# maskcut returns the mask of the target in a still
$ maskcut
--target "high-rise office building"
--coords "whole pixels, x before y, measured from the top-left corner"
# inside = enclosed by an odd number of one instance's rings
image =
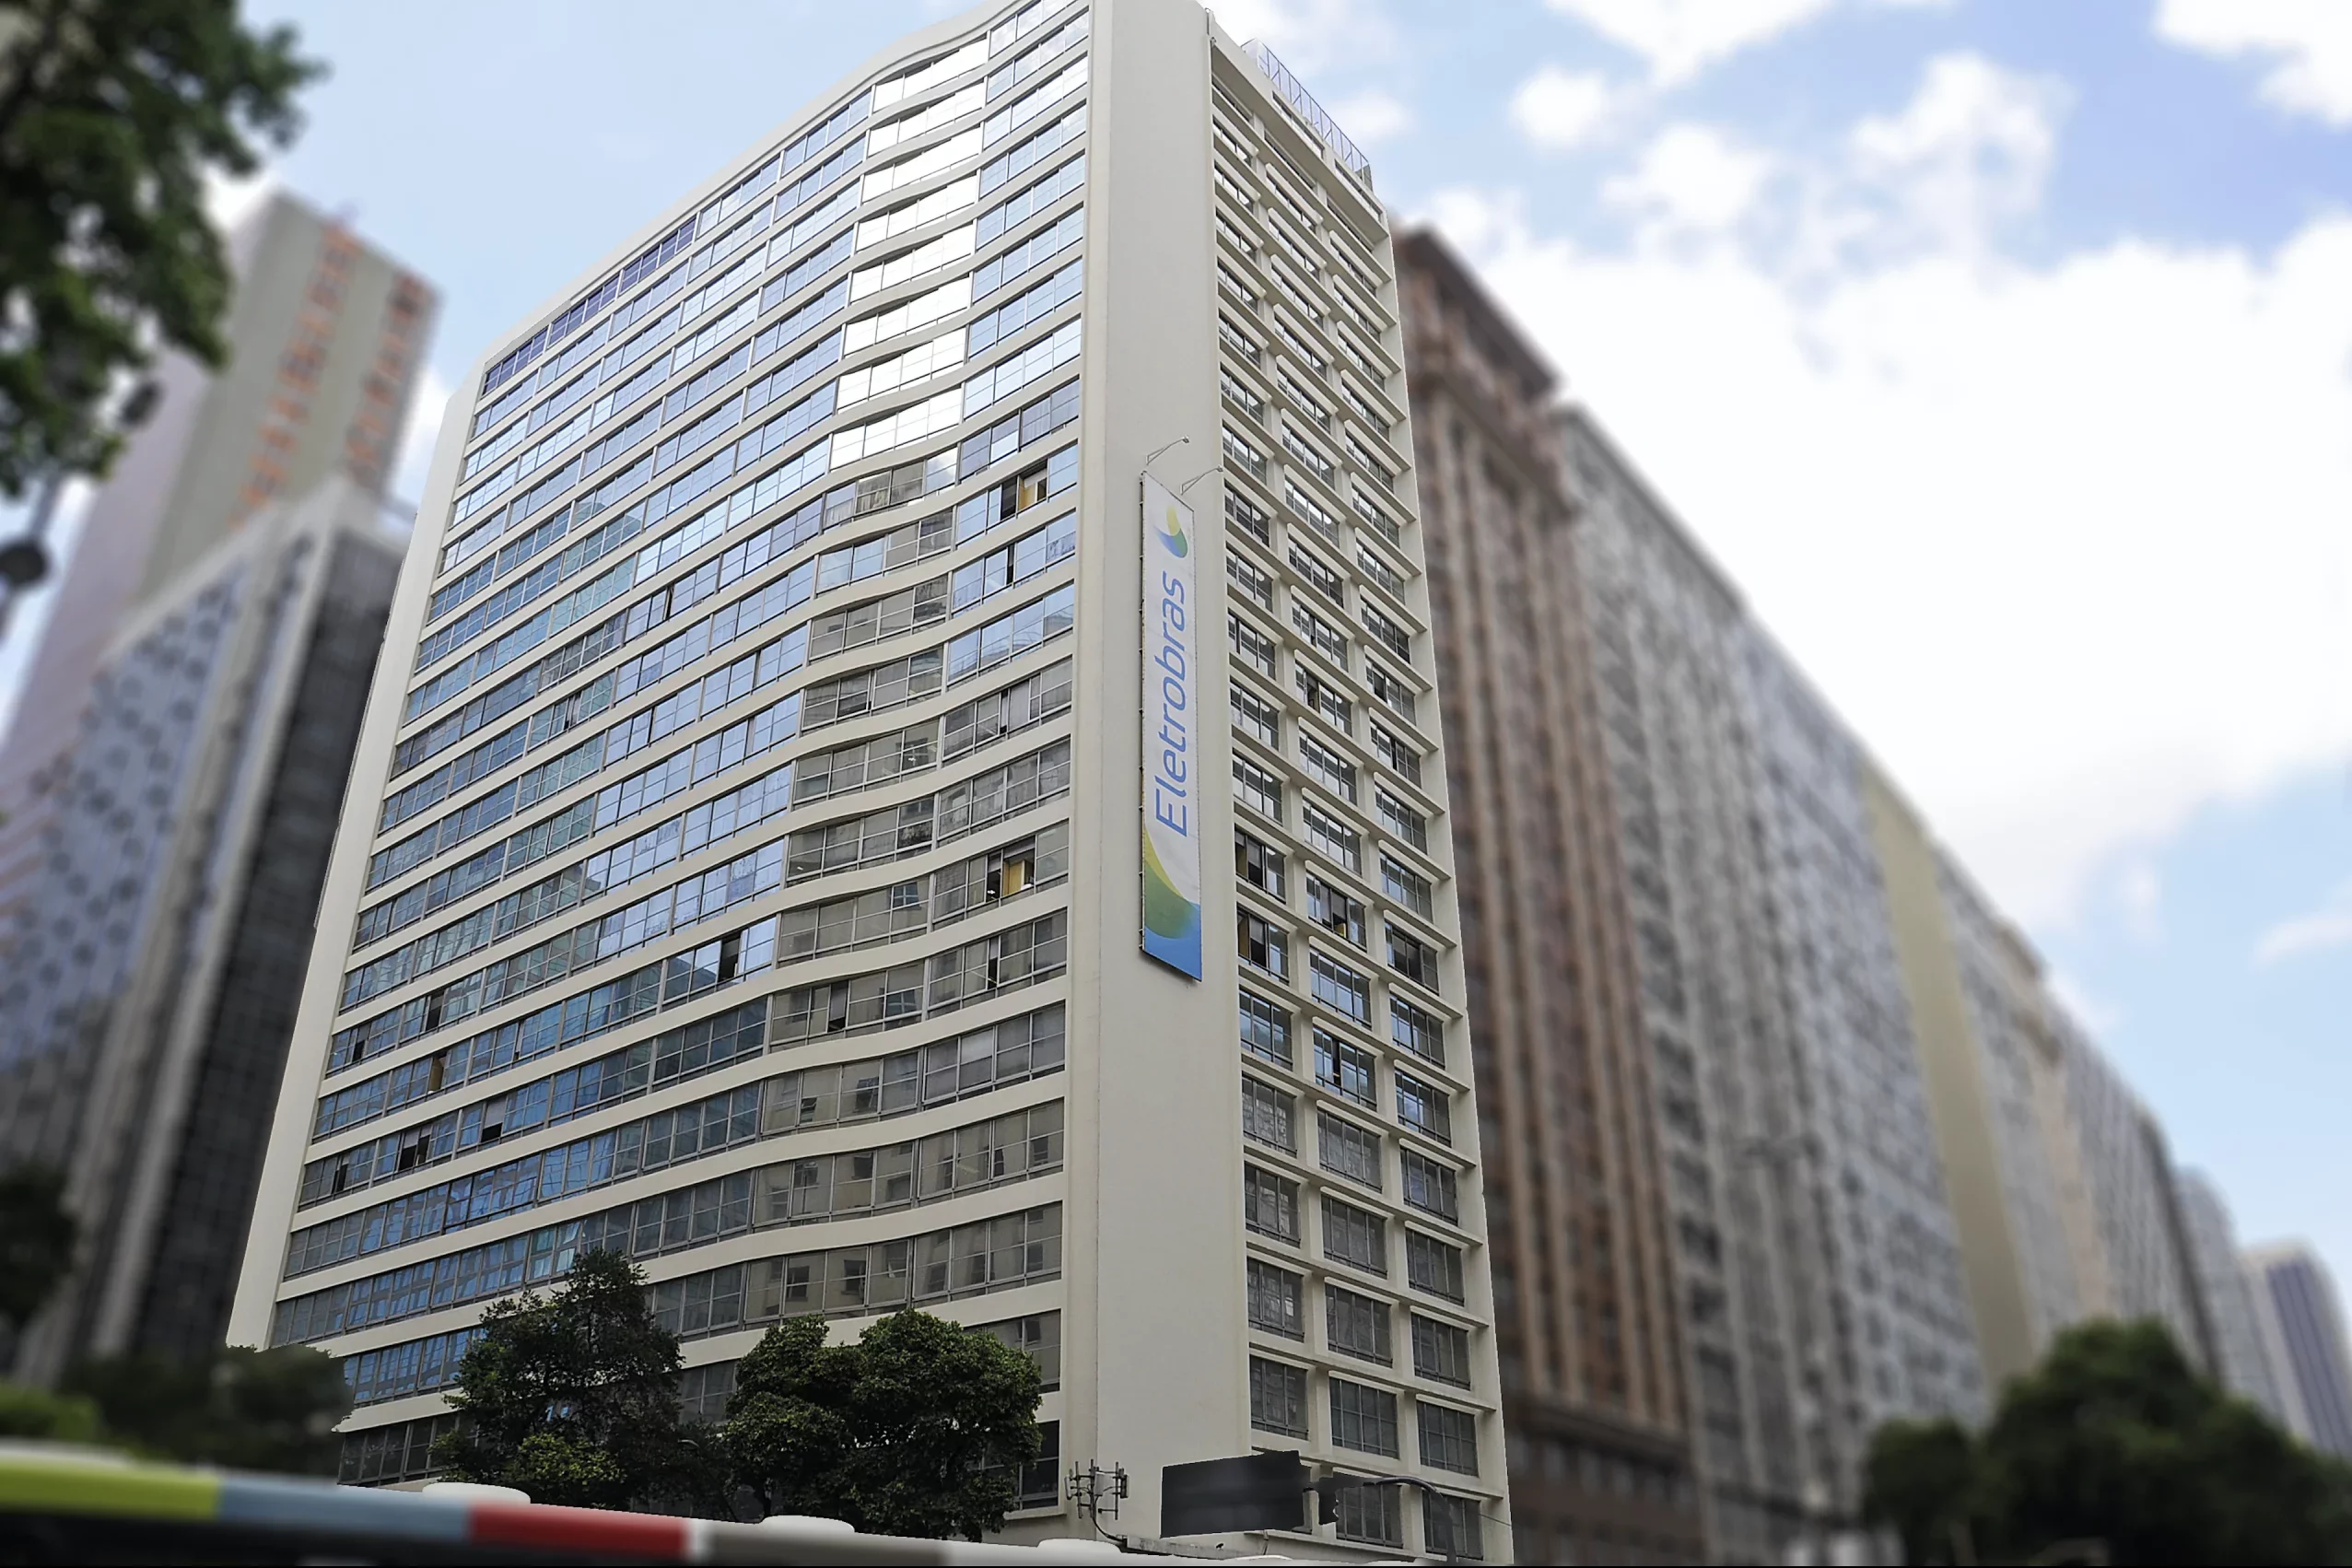
[[[1560,419],[1629,903],[1688,1341],[1691,1418],[1712,1553],[1721,1560],[1769,1562],[1821,1550],[1856,1512],[1862,1453],[1872,1429],[1889,1417],[1983,1413],[1985,1391],[1897,953],[1887,887],[1874,854],[1862,750],[1747,613],[1738,594],[1586,412],[1571,408]]]
[[[2313,1251],[2299,1244],[2279,1244],[2250,1249],[2244,1258],[2261,1335],[2289,1429],[2308,1443],[2340,1457],[2352,1458],[2352,1355],[2348,1355],[2340,1304],[2331,1274]]]
[[[2229,1209],[2217,1187],[2200,1172],[2182,1170],[2175,1173],[2186,1241],[2212,1333],[2217,1375],[2231,1392],[2252,1400],[2285,1424],[2288,1414],[2266,1349],[2253,1287],[2244,1267]]]
[[[1363,158],[1270,55],[1236,47],[1191,0],[1043,1],[971,11],[888,49],[623,245],[480,360],[451,406],[368,712],[232,1328],[241,1340],[316,1343],[347,1358],[351,1479],[413,1474],[483,1305],[603,1246],[642,1261],[660,1318],[685,1338],[691,1409],[722,1407],[733,1361],[785,1314],[826,1313],[843,1332],[910,1302],[1006,1338],[1045,1368],[1049,1457],[1024,1478],[1015,1533],[1067,1532],[1064,1468],[1122,1466],[1133,1482],[1119,1529],[1153,1534],[1163,1465],[1279,1448],[1387,1484],[1343,1490],[1328,1549],[1505,1556],[1511,1544],[1447,800],[1388,238]]]
[[[230,359],[216,372],[179,353],[162,355],[155,375],[161,398],[152,417],[129,441],[113,474],[91,497],[41,628],[0,756],[0,964],[4,964],[46,856],[58,798],[99,662],[140,606],[173,592],[190,569],[267,501],[302,497],[339,474],[367,494],[381,496],[396,460],[412,387],[428,345],[437,301],[430,287],[347,228],[282,193],[268,197],[227,237],[235,289],[223,332]]]
[[[2108,1296],[2095,1231],[2070,1208],[2070,1196],[2084,1191],[2083,1155],[2066,1098],[2065,1073],[2037,956],[1936,843],[1894,783],[1872,768],[1868,790],[1877,852],[1888,887],[1912,1024],[1965,1270],[1969,1304],[1987,1381],[1995,1387],[2030,1369],[2057,1333]]]
[[[1579,564],[1553,420],[1554,376],[1443,242],[1424,229],[1398,244],[1412,418],[1444,708],[1469,1015],[1477,1053],[1500,1362],[1510,1436],[1511,1489],[1522,1562],[1697,1561],[1704,1550],[1685,1414],[1684,1363],[1635,964],[1586,631]]]
[[[76,1269],[16,1348],[16,1375],[48,1382],[80,1354],[148,1352],[192,1359],[221,1344],[297,1005],[310,964],[312,920],[367,691],[405,541],[380,521],[377,497],[338,475],[298,501],[269,503],[141,606],[100,661],[81,726],[52,786],[51,822],[0,998],[0,1166],[30,1159],[60,1169],[83,1234]]]

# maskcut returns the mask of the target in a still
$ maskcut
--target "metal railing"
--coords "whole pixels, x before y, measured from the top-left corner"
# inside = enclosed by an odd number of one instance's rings
[[[1244,45],[1244,51],[1264,71],[1281,98],[1328,147],[1345,170],[1370,192],[1372,180],[1369,159],[1299,80],[1262,41],[1253,40]]]

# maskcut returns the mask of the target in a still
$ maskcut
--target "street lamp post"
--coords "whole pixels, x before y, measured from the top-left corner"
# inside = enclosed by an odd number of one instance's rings
[[[48,577],[51,564],[47,535],[69,474],[63,462],[56,462],[43,474],[23,534],[0,544],[0,638],[5,636],[18,594],[38,585]],[[133,387],[115,412],[113,423],[123,433],[136,428],[150,417],[162,394],[158,382],[146,378]]]

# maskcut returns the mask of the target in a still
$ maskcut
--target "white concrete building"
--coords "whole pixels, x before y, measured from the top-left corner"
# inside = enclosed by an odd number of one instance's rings
[[[833,1314],[843,1332],[907,1302],[1005,1336],[1045,1366],[1050,1457],[1025,1477],[1016,1535],[1068,1533],[1067,1468],[1121,1465],[1134,1481],[1118,1529],[1153,1534],[1163,1465],[1272,1448],[1416,1485],[1354,1492],[1339,1522],[1281,1550],[1507,1556],[1510,1538],[1450,847],[1388,235],[1362,157],[1270,56],[1235,46],[1192,0],[1044,1],[970,11],[877,56],[594,266],[484,356],[447,420],[366,720],[231,1337],[321,1345],[351,1359],[350,1480],[414,1476],[481,1306],[599,1244],[636,1255],[686,1346],[695,1407],[722,1409],[733,1362],[782,1314]]]
[[[2217,1187],[2200,1172],[2177,1169],[2175,1175],[2188,1249],[2211,1330],[2218,1379],[2232,1392],[2256,1403],[2283,1424],[2288,1423],[2288,1408],[2264,1344],[2263,1316],[2257,1306],[2255,1287],[2246,1272],[2229,1208]]]
[[[1576,503],[1599,704],[1617,806],[1683,1305],[1692,1426],[1711,1552],[1717,1561],[1820,1561],[1857,1510],[1866,1445],[1877,1424],[1892,1417],[1982,1416],[1987,1398],[1884,885],[1871,837],[1863,750],[1750,614],[1731,584],[1586,411],[1571,406],[1560,415],[1564,460]]]

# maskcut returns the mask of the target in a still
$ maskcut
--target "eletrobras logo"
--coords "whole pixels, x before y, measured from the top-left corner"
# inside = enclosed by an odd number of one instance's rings
[[[1197,573],[1189,542],[1194,513],[1158,480],[1146,475],[1142,489],[1144,550],[1142,574],[1144,658],[1141,708],[1145,773],[1141,946],[1145,954],[1197,980],[1202,977],[1199,828],[1195,729]]]

